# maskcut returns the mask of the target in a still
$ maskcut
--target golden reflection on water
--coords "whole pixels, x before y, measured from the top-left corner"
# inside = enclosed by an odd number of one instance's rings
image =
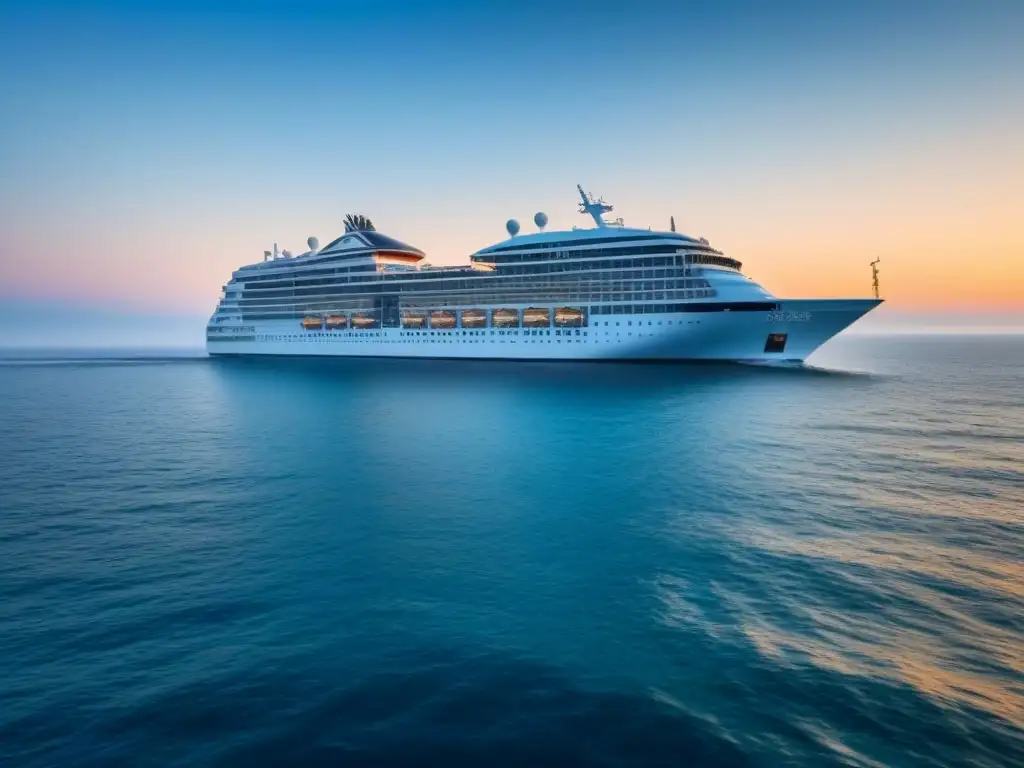
[[[908,536],[884,535],[856,538],[787,538],[770,529],[748,529],[738,534],[745,546],[782,556],[813,558],[821,562],[819,577],[834,577],[836,589],[859,583],[868,592],[877,592],[877,604],[852,610],[838,608],[835,600],[826,605],[785,578],[767,573],[774,598],[772,606],[760,605],[718,584],[714,588],[744,637],[763,655],[781,664],[797,666],[809,664],[846,675],[879,678],[905,683],[938,703],[948,706],[968,705],[997,715],[1017,727],[1024,727],[1024,689],[1014,681],[1024,679],[1024,646],[1019,632],[977,618],[969,612],[971,597],[955,594],[957,586],[995,594],[988,599],[1020,600],[1024,595],[1024,570],[1019,564],[962,549],[920,544]],[[989,669],[980,668],[979,657]]]
[[[961,548],[945,547],[932,542],[920,542],[907,535],[889,534],[859,535],[854,539],[819,537],[787,538],[770,529],[759,529],[755,532],[748,529],[749,536],[743,536],[746,544],[779,554],[813,557],[832,562],[900,572],[909,575],[930,577],[950,583],[999,592],[1015,597],[1024,597],[1024,567],[1019,563]]]

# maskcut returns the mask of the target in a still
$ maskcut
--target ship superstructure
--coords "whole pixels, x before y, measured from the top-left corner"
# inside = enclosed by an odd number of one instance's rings
[[[474,253],[463,267],[429,267],[421,250],[377,232],[371,221],[361,216],[347,216],[344,233],[323,248],[311,237],[307,253],[265,252],[263,261],[235,270],[207,327],[207,347],[210,354],[251,355],[317,355],[538,360],[720,360],[783,363],[800,363],[823,343],[882,302],[877,299],[779,299],[742,274],[741,263],[711,246],[708,241],[674,231],[664,232],[626,227],[621,220],[605,220],[613,207],[579,189],[580,211],[593,219],[595,228],[546,232],[547,216],[539,212],[533,219],[539,231],[523,235],[516,220],[507,222],[508,238]]]

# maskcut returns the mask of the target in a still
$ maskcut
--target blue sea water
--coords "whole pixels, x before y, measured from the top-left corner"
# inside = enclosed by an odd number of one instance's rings
[[[731,366],[647,366],[371,361],[252,361],[127,354],[29,355],[0,364],[0,763],[20,766],[407,765],[1020,766],[1024,757],[1024,337],[922,337],[837,338],[803,371]]]

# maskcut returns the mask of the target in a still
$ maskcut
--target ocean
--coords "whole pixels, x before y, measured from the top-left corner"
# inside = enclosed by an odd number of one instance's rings
[[[9,353],[0,363],[0,763],[15,766],[489,765],[910,766],[1021,766],[1024,756],[1024,336],[840,337],[799,370],[707,365],[671,366],[363,360],[227,360],[152,352]]]

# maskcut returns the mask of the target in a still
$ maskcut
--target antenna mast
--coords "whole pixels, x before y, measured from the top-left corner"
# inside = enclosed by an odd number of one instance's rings
[[[879,271],[877,266],[880,261],[880,258],[876,258],[876,260],[871,263],[873,279],[873,283],[874,299],[880,299],[879,280]]]
[[[602,217],[603,213],[611,212],[614,206],[605,203],[603,199],[592,200],[578,183],[577,187],[582,199],[580,207],[580,213],[588,214],[592,216],[598,228],[605,228],[607,224]]]

